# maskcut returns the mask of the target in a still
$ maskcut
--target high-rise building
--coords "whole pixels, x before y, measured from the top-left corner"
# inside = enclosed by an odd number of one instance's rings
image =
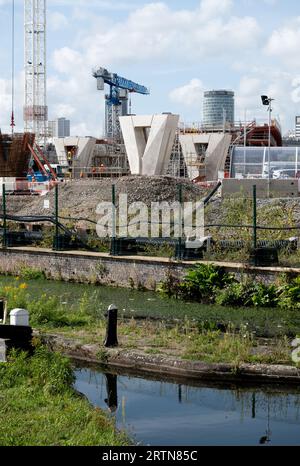
[[[222,128],[222,127],[234,124],[235,118],[235,109],[234,92],[225,90],[215,90],[211,91],[204,92],[203,115],[203,125],[210,128],[215,127]]]
[[[295,119],[295,137],[296,139],[300,139],[300,116],[296,116]]]
[[[52,137],[61,138],[65,138],[70,136],[70,121],[65,118],[58,118],[57,120],[51,121],[48,122],[49,134]]]

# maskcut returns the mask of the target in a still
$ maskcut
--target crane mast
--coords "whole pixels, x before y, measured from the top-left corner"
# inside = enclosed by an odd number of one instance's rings
[[[24,23],[25,45],[24,65],[25,69],[25,92],[24,115],[24,128],[25,132],[34,133],[36,137],[36,142],[41,146],[45,147],[46,143],[48,114],[46,87],[47,72],[46,59],[46,0],[24,0]]]
[[[97,80],[97,89],[103,91],[105,83],[110,86],[110,92],[105,97],[105,133],[107,138],[115,141],[120,143],[122,139],[119,118],[121,116],[128,115],[129,93],[138,93],[144,95],[149,95],[150,91],[146,87],[110,72],[104,68],[100,68],[99,70],[93,73],[93,75]]]

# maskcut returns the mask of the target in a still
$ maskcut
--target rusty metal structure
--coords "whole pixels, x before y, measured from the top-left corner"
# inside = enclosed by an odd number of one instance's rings
[[[0,177],[25,178],[26,177],[31,156],[29,145],[33,145],[35,137],[34,134],[29,133],[25,133],[10,135],[2,135],[0,131]]]

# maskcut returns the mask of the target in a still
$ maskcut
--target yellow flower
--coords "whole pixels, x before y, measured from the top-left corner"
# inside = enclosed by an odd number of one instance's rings
[[[21,283],[23,284],[20,284],[19,288],[22,290],[24,290],[28,288],[28,285],[25,283]]]

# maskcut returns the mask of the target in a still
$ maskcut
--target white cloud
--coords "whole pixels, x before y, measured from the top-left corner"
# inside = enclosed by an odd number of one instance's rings
[[[260,30],[255,18],[230,16],[233,2],[229,0],[202,0],[196,9],[173,10],[163,2],[149,3],[129,13],[127,17],[118,22],[104,21],[102,16],[98,17],[101,27],[97,26],[97,15],[89,22],[90,26],[89,30],[79,30],[72,47],[63,47],[54,51],[52,57],[52,63],[56,74],[50,76],[48,87],[52,113],[57,112],[59,105],[75,109],[72,116],[77,132],[86,131],[90,134],[98,129],[98,134],[102,127],[104,95],[99,92],[97,93],[95,80],[89,74],[89,70],[101,65],[114,70],[123,65],[151,64],[154,71],[160,72],[160,63],[175,68],[194,64],[196,59],[231,57],[243,50],[255,47],[260,35]],[[170,99],[175,103],[198,106],[202,99],[203,86],[200,80],[193,79],[186,85],[171,92]],[[81,3],[76,1],[73,6],[77,6]]]
[[[266,54],[271,56],[278,57],[284,61],[292,65],[298,66],[297,59],[299,53],[300,33],[300,17],[295,18],[297,19],[291,21],[287,24],[276,30],[272,33],[268,41],[267,45],[265,49]]]
[[[66,16],[61,13],[57,11],[53,12],[49,11],[47,20],[50,30],[54,31],[58,31],[66,28],[69,26],[69,22]]]
[[[256,20],[251,17],[231,17],[223,12],[229,12],[231,1],[222,0],[220,8],[216,8],[213,16],[207,0],[203,0],[198,9],[173,11],[165,3],[150,3],[131,13],[126,21],[116,23],[111,27],[84,36],[82,44],[87,51],[86,56],[88,63],[97,62],[101,56],[103,62],[109,65],[127,63],[145,62],[151,60],[158,62],[177,60],[183,60],[192,62],[199,57],[228,56],[245,48],[251,48],[255,46],[260,35],[260,29]]]
[[[194,78],[187,84],[177,88],[171,91],[169,95],[170,100],[175,103],[185,105],[191,107],[195,107],[199,108],[202,103],[203,99],[204,86],[201,80]]]
[[[293,89],[291,93],[292,101],[295,103],[300,103],[300,76],[298,76],[292,81],[292,85]]]
[[[203,19],[210,19],[215,17],[217,11],[218,15],[222,15],[229,12],[233,6],[233,1],[231,0],[202,0],[200,7],[200,14]]]
[[[52,114],[54,119],[58,118],[63,117],[69,118],[73,116],[76,111],[76,109],[72,106],[68,104],[58,103],[51,107]]]

